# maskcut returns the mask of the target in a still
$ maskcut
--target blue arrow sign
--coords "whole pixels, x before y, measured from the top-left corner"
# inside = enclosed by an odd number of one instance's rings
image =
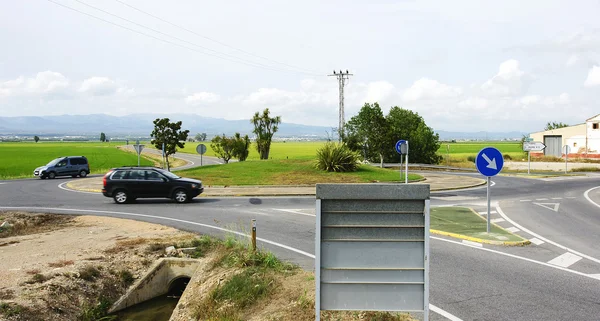
[[[479,152],[476,159],[476,166],[478,171],[483,175],[489,177],[497,175],[501,171],[503,167],[503,157],[501,153],[498,149],[491,147],[486,147]]]
[[[406,154],[406,149],[402,150],[402,145],[406,145],[406,140],[400,140],[396,143],[395,148],[395,150],[400,154]]]

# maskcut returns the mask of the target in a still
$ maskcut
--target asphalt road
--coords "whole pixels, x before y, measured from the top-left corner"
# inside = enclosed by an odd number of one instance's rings
[[[198,154],[177,153],[173,155],[173,156],[184,160],[188,162],[187,164],[176,168],[171,169],[174,171],[179,170],[183,170],[192,168],[200,166],[208,165],[223,164],[223,161],[215,157],[210,156],[206,156]],[[150,153],[156,155],[162,155],[162,151],[157,150],[153,148],[145,148],[142,150],[142,154],[146,153]],[[133,145],[126,145],[122,147],[134,150]]]
[[[537,180],[508,177],[495,177],[492,185],[493,217],[502,227],[518,229],[514,232],[529,239],[537,239],[536,243],[526,247],[474,246],[450,239],[434,237],[431,243],[431,287],[430,302],[462,320],[600,320],[600,235],[600,208],[592,202],[600,203],[600,177]],[[177,205],[168,200],[140,200],[135,204],[117,205],[110,199],[98,194],[82,193],[60,189],[58,185],[72,179],[0,181],[0,209],[25,209],[31,211],[78,214],[104,215],[164,224],[191,231],[221,236],[231,231],[250,231],[250,219],[257,219],[259,244],[275,253],[281,258],[291,260],[308,269],[313,270],[314,239],[315,235],[314,197],[212,198],[200,197],[189,204]],[[477,211],[484,211],[486,203],[486,187],[460,191],[432,193],[432,206],[463,205],[472,207]],[[447,320],[433,312],[431,320]]]

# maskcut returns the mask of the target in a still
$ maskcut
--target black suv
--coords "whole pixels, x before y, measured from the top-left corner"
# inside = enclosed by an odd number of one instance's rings
[[[121,204],[133,201],[137,198],[170,198],[174,200],[178,203],[185,203],[202,193],[204,189],[201,181],[193,179],[182,178],[168,171],[159,168],[151,167],[121,167],[113,169],[106,174],[103,179],[103,187],[102,192],[104,196],[113,198],[116,203]]]

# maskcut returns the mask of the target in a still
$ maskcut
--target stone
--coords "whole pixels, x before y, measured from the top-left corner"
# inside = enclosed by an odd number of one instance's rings
[[[165,254],[168,256],[172,256],[177,255],[177,251],[175,247],[173,246],[168,246],[170,247],[165,248]]]

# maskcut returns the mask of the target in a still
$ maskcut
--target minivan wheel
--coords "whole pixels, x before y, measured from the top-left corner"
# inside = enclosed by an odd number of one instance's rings
[[[87,172],[85,170],[81,170],[83,171],[80,171],[79,175],[82,179],[83,178],[87,176]]]
[[[121,204],[127,203],[129,197],[126,191],[123,190],[119,190],[114,193],[113,198],[116,204]]]
[[[48,178],[50,179],[54,179],[56,176],[55,172],[49,172],[48,174]]]
[[[182,189],[179,189],[174,192],[174,196],[173,199],[178,203],[184,203],[188,201],[188,196],[186,191]]]

